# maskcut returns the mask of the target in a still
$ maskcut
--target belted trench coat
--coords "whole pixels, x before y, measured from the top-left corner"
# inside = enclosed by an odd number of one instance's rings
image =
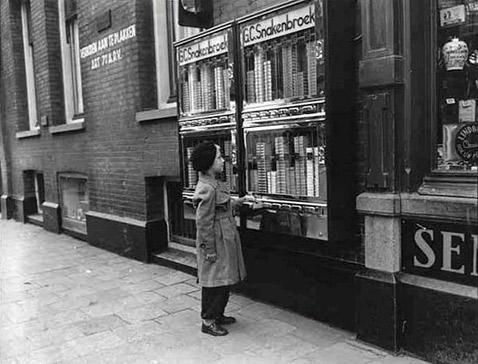
[[[196,208],[196,241],[199,284],[203,287],[214,287],[232,285],[240,282],[245,278],[246,273],[239,234],[236,227],[236,223],[233,215],[230,196],[221,183],[212,177],[201,175],[197,184],[193,198],[193,203]],[[215,254],[218,258],[213,262],[206,260],[206,254]]]

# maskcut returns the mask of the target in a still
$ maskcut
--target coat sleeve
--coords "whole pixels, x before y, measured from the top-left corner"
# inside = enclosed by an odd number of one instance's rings
[[[196,223],[197,243],[199,248],[204,248],[207,254],[216,254],[216,249],[214,231],[215,207],[215,190],[211,186],[204,184],[195,194],[194,204],[196,207]]]

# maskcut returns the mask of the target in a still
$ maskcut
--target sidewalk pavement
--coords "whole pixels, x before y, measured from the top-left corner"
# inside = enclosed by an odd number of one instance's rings
[[[232,295],[226,313],[236,316],[238,322],[228,327],[230,332],[226,337],[213,337],[200,332],[200,291],[193,276],[164,267],[137,262],[94,247],[66,235],[56,235],[36,226],[10,221],[0,220],[0,363],[96,363],[216,363],[228,363],[363,364],[420,364],[425,362],[404,356],[395,356],[356,340],[353,333],[334,328],[291,312],[236,294]]]

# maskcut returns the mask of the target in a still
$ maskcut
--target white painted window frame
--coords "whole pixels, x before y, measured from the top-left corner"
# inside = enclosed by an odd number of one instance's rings
[[[180,26],[177,19],[179,0],[153,0],[154,27],[155,43],[156,72],[158,103],[158,109],[171,110],[172,115],[176,115],[176,102],[169,102],[171,90],[170,79],[170,61],[174,66],[174,54],[170,54],[170,49],[171,35],[173,35],[173,41],[175,41],[198,33],[200,29]],[[174,29],[169,29],[170,34],[168,38],[168,27],[170,23],[174,24]],[[172,8],[172,14],[167,12]],[[172,16],[172,22],[169,17]]]
[[[81,116],[84,111],[81,73],[80,56],[79,39],[78,22],[77,18],[73,18],[67,21],[65,17],[65,7],[64,0],[58,0],[59,28],[60,35],[61,51],[63,86],[65,113],[66,124],[85,121]],[[70,33],[70,43],[68,43],[67,34],[68,30]]]
[[[39,124],[38,120],[36,96],[35,77],[34,67],[33,50],[32,40],[30,38],[31,31],[28,16],[29,7],[30,5],[28,1],[21,1],[21,12],[22,34],[23,47],[24,53],[25,71],[27,91],[28,116],[29,126],[29,130],[35,130],[39,129]]]

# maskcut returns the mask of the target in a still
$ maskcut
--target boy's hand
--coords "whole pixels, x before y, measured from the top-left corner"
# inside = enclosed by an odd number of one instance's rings
[[[249,202],[253,202],[253,204],[256,200],[255,196],[251,195],[246,195],[244,196],[243,197],[244,201]]]
[[[242,205],[245,202],[255,202],[255,197],[251,195],[246,195],[242,197],[236,199],[238,205]]]

